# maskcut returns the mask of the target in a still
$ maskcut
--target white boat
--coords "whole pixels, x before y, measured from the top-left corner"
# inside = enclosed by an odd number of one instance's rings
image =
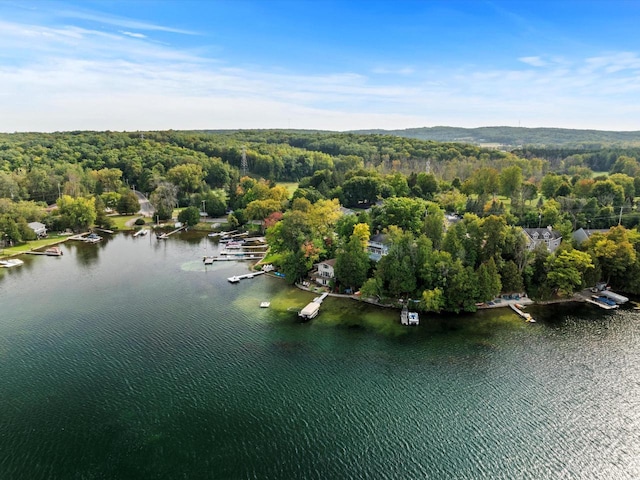
[[[605,297],[611,300],[617,304],[623,304],[629,301],[629,298],[606,289],[602,291],[601,290],[600,295],[601,297]]]
[[[416,312],[409,312],[406,306],[401,310],[401,325],[419,325],[419,314]]]
[[[268,308],[270,306],[270,302],[266,301],[262,302],[260,304],[261,309],[262,308]]]
[[[7,268],[23,265],[24,263],[22,260],[18,259],[9,259],[5,260],[0,260],[0,267]]]
[[[227,280],[231,283],[238,283],[240,280],[241,279],[237,276],[231,276],[233,277],[227,277],[229,278]]]
[[[97,243],[101,241],[102,239],[103,238],[94,233],[91,233],[84,238],[84,241],[88,243]]]
[[[144,228],[135,232],[133,236],[136,237],[140,236],[144,236],[147,235],[149,230]]]

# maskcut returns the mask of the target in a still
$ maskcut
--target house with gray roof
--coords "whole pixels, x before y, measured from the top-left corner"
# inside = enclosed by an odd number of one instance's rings
[[[384,256],[388,254],[389,248],[389,244],[388,240],[387,235],[378,233],[370,237],[369,242],[368,240],[367,250],[369,254],[369,258],[377,262]]]
[[[531,251],[535,249],[539,244],[544,244],[549,252],[554,252],[558,247],[562,241],[562,237],[559,232],[555,230],[550,226],[543,228],[522,228],[527,241],[527,248]]]
[[[27,224],[36,234],[39,238],[42,237],[46,237],[47,235],[47,229],[45,225],[39,222],[31,222]]]

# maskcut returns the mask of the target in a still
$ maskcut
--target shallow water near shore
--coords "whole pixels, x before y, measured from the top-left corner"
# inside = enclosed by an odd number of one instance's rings
[[[628,309],[606,313],[587,305],[572,304],[527,308],[539,322],[528,325],[506,308],[461,316],[422,316],[419,328],[400,327],[399,312],[342,299],[327,298],[317,319],[302,324],[295,313],[316,295],[287,287],[282,279],[261,276],[232,285],[226,277],[247,272],[243,263],[223,262],[204,267],[201,256],[212,253],[216,243],[198,234],[177,235],[165,241],[119,234],[96,245],[65,243],[63,258],[26,257],[24,266],[0,271],[0,479],[134,478],[432,478],[436,479],[521,478],[639,479],[640,473],[640,312]],[[271,301],[271,308],[258,308],[261,301]]]

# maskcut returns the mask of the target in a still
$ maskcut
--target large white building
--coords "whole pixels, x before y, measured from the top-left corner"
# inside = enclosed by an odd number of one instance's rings
[[[562,237],[558,231],[553,230],[551,226],[544,228],[523,228],[523,231],[527,240],[527,248],[532,251],[540,244],[544,244],[549,252],[554,252],[558,247],[562,241]]]

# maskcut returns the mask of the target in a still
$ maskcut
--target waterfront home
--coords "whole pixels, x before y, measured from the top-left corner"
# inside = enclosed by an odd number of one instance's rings
[[[39,222],[32,222],[28,223],[29,228],[30,228],[34,231],[38,238],[46,237],[47,235],[47,229],[45,225]]]
[[[376,261],[380,261],[381,257],[387,255],[389,250],[389,245],[387,235],[378,233],[378,234],[371,236],[368,242],[367,249],[370,259]]]
[[[335,276],[334,268],[336,259],[330,259],[316,264],[317,269],[317,273],[312,274],[311,276],[317,284],[324,286],[328,286]]]
[[[572,233],[572,237],[576,242],[579,245],[588,239],[592,234],[597,233],[605,233],[609,231],[609,229],[586,229],[580,228]]]
[[[551,226],[544,228],[522,228],[527,241],[527,248],[532,252],[539,244],[544,244],[549,252],[552,253],[556,250],[562,241],[562,237],[558,231],[553,230]]]

